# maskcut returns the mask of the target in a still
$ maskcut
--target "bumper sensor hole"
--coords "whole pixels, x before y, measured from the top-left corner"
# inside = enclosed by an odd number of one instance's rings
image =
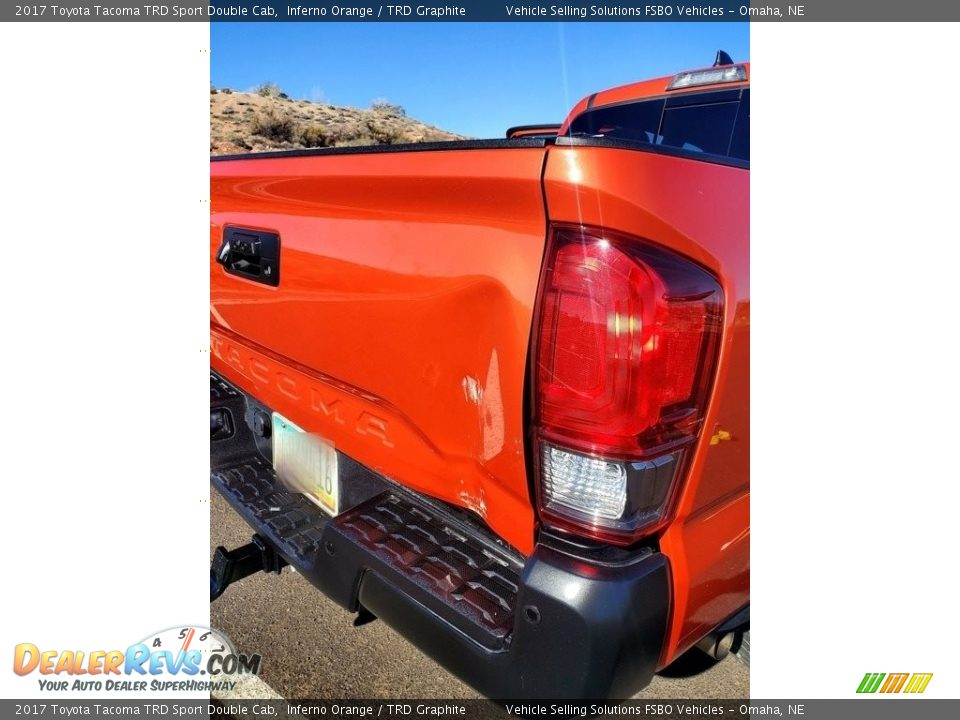
[[[541,614],[539,610],[536,606],[528,605],[523,608],[523,613],[526,620],[532,624],[538,624],[541,619]]]

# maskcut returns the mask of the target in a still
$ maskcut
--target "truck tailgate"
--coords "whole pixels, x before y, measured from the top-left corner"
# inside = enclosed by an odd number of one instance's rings
[[[519,141],[465,149],[302,155],[211,162],[211,336],[214,367],[302,428],[325,437],[344,453],[408,487],[474,511],[499,535],[524,553],[532,549],[534,524],[524,459],[524,387],[529,339],[546,233],[541,177],[546,149]],[[213,261],[229,226],[277,233],[280,239],[279,282],[275,287],[233,275]]]

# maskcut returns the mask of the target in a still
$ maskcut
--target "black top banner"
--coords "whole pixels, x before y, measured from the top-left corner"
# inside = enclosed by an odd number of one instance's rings
[[[619,21],[710,22],[897,21],[960,21],[960,3],[937,0],[912,0],[908,2],[889,0],[816,0],[793,2],[746,3],[725,1],[656,3],[646,2],[526,2],[519,0],[452,0],[448,2],[429,0],[412,4],[382,4],[360,1],[335,2],[299,0],[263,1],[233,0],[215,0],[211,3],[142,4],[135,2],[64,0],[64,4],[3,4],[0,8],[0,21],[59,22],[137,21],[154,22],[422,22],[604,22]]]

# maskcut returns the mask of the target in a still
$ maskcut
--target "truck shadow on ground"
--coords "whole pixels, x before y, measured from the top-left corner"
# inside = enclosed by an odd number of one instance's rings
[[[716,660],[698,649],[694,648],[679,657],[671,664],[656,674],[662,677],[674,679],[691,677],[698,675],[714,668],[721,662],[727,661],[732,662],[737,662],[734,658],[730,657],[720,660]]]

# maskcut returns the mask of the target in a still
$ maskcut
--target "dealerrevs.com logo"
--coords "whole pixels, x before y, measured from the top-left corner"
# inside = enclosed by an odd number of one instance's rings
[[[147,691],[208,692],[218,690],[232,690],[239,676],[257,674],[261,663],[261,654],[248,655],[237,653],[231,641],[219,631],[200,626],[187,625],[170,628],[151,634],[121,650],[68,650],[42,649],[31,643],[19,643],[14,650],[13,671],[20,676],[35,676],[40,689],[46,691]]]
[[[875,693],[890,694],[898,693],[915,694],[923,693],[933,676],[932,673],[868,673],[864,675],[856,691],[859,694],[871,694]]]

